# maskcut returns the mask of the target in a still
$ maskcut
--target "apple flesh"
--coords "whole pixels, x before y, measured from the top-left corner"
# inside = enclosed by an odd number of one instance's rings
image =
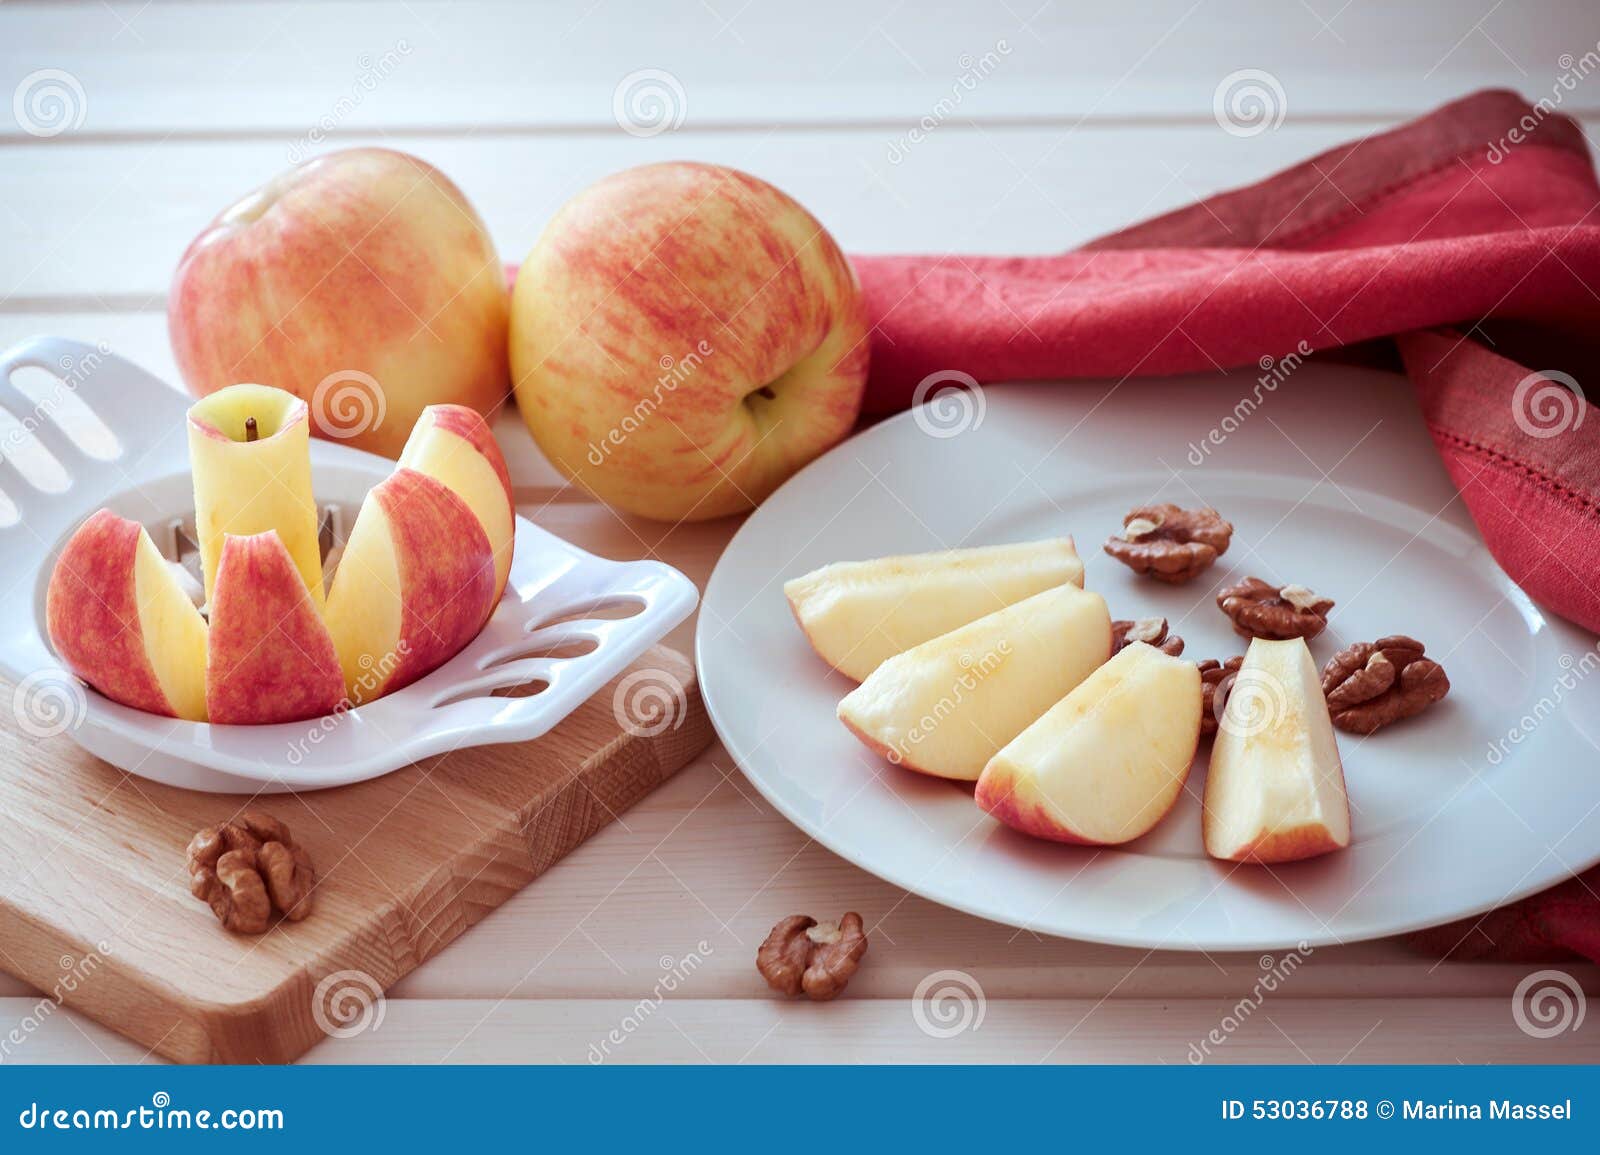
[[[455,655],[476,636],[495,605],[496,565],[490,540],[470,507],[443,482],[411,469],[399,468],[368,493],[348,538],[328,594],[326,618],[343,674],[346,695],[358,705],[411,683]]]
[[[979,806],[1012,828],[1034,836],[1069,843],[1105,845],[1124,843],[1147,833],[1170,811],[1184,787],[1199,742],[1202,704],[1201,680],[1197,667],[1138,641],[1126,646],[996,754],[984,769],[974,793]]]
[[[207,624],[142,526],[102,509],[86,520],[70,538],[53,569],[46,596],[47,632],[53,647],[71,671],[109,699],[137,709],[193,721],[206,721],[206,682]]]
[[[313,495],[309,451],[310,428],[307,404],[289,392],[258,384],[236,384],[205,397],[189,408],[187,424],[194,492],[196,533],[201,554],[207,601],[213,597],[224,538],[276,531],[314,603],[320,609],[324,599],[317,509]]]
[[[784,591],[796,619],[815,651],[832,667],[859,681],[868,677],[885,660],[1011,604],[1067,582],[1082,587],[1084,570],[1071,537],[971,548],[831,564],[786,582]]]
[[[509,307],[503,268],[483,223],[454,184],[417,157],[385,149],[363,148],[331,153],[288,170],[225,211],[187,248],[169,294],[169,329],[177,362],[190,391],[203,397],[242,379],[273,383],[311,403],[315,432],[391,457],[399,453],[422,408],[431,403],[459,403],[487,413],[502,402],[509,389],[507,342]]]
[[[210,612],[210,644],[205,666],[207,703],[210,722],[225,724],[265,724],[297,721],[329,714],[341,704],[344,688],[338,658],[328,631],[290,553],[275,530],[248,536],[228,536],[223,540]]]
[[[893,762],[930,775],[975,782],[992,756],[1108,659],[1112,627],[1104,599],[1068,583],[1048,589],[888,659],[839,703],[838,718],[867,746]]]
[[[617,509],[664,520],[702,520],[748,510],[796,470],[847,435],[856,421],[867,375],[869,323],[852,267],[832,238],[804,208],[774,187],[743,172],[703,163],[672,162],[629,169],[602,180],[567,203],[550,222],[518,272],[512,300],[510,363],[520,411],[539,446],[556,467]]]
[[[1233,685],[1213,744],[1204,798],[1203,834],[1207,853],[1222,860],[1273,864],[1303,859],[1348,846],[1351,832],[1348,802],[1341,761],[1318,670],[1303,639],[1280,641],[1253,639]]]
[[[507,585],[514,547],[515,504],[508,471],[501,451],[486,421],[474,410],[459,405],[436,405],[425,408],[400,456],[399,466],[439,480],[469,507],[487,537],[494,560],[495,579],[490,614]]]

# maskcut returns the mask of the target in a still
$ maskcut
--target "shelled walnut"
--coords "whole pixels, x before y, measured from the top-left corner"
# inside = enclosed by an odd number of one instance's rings
[[[828,1001],[840,994],[858,967],[867,947],[867,939],[861,916],[849,911],[838,923],[820,922],[806,915],[790,915],[776,925],[758,950],[757,969],[772,988],[790,997],[802,994],[814,1001]]]
[[[1202,683],[1202,700],[1201,735],[1215,735],[1226,706],[1227,698],[1244,659],[1240,655],[1220,661],[1213,659],[1202,660],[1198,665]]]
[[[308,851],[295,843],[286,825],[264,812],[246,811],[230,821],[199,831],[188,844],[187,854],[191,893],[209,905],[226,930],[243,934],[260,934],[268,928],[274,908],[288,921],[300,921],[312,912],[315,874]]]
[[[1125,516],[1121,533],[1110,537],[1104,545],[1105,552],[1135,571],[1160,581],[1177,584],[1189,581],[1212,564],[1227,549],[1234,528],[1213,509],[1185,510],[1174,504],[1164,503],[1134,508]]]
[[[1447,695],[1451,684],[1440,664],[1424,655],[1424,644],[1404,635],[1392,635],[1370,642],[1357,643],[1336,654],[1323,669],[1322,684],[1334,725],[1346,731],[1366,735],[1386,725],[1416,715]]]
[[[1242,581],[1224,588],[1217,596],[1217,604],[1233,623],[1235,632],[1247,637],[1280,640],[1296,638],[1312,639],[1321,633],[1327,624],[1327,614],[1335,604],[1333,600],[1317,595],[1303,585],[1277,586],[1256,577],[1248,577]]]
[[[1144,642],[1172,656],[1180,656],[1184,649],[1184,640],[1178,635],[1170,634],[1167,619],[1163,617],[1154,617],[1134,620],[1117,620],[1112,622],[1111,639],[1111,656],[1115,655],[1130,642]]]

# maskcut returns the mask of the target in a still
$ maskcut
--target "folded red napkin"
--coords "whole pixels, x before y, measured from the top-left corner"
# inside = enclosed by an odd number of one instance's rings
[[[1219,195],[1057,256],[1017,258],[959,256],[855,257],[874,320],[868,411],[903,409],[928,374],[957,369],[981,381],[1154,375],[1248,365],[1306,347],[1323,351],[1391,337],[1377,352],[1400,357],[1441,455],[1489,547],[1508,574],[1543,606],[1593,631],[1600,625],[1600,419],[1589,414],[1582,383],[1600,363],[1600,190],[1580,128],[1548,107],[1532,107],[1510,92],[1488,91],[1464,98],[1407,125],[1336,148],[1253,186]],[[1436,953],[1523,959],[1571,950],[1600,961],[1600,870],[1503,910],[1417,937],[1417,945]]]

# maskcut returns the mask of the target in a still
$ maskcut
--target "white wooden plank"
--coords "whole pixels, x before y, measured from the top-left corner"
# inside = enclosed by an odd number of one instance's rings
[[[459,185],[485,217],[503,260],[519,261],[561,204],[596,179],[631,165],[682,157],[732,165],[760,175],[797,197],[853,252],[1040,253],[1060,250],[1219,190],[1251,182],[1366,131],[1354,124],[1321,124],[1239,139],[1212,125],[1186,127],[1000,128],[960,134],[933,132],[919,144],[898,151],[888,131],[677,133],[650,139],[619,137],[525,138],[389,136],[351,141],[404,149],[433,162]],[[31,145],[7,149],[0,171],[0,311],[158,310],[183,248],[219,211],[290,164],[282,140],[218,142],[175,139],[117,144]]]
[[[1291,117],[1404,115],[1485,85],[1513,86],[1536,96],[1552,92],[1563,55],[1594,48],[1595,32],[1583,0],[1552,0],[1514,6],[1356,3],[1284,4],[1269,0],[1167,0],[1137,5],[943,4],[932,20],[923,6],[896,0],[838,0],[802,5],[764,0],[655,7],[620,3],[319,3],[312,8],[284,3],[12,3],[0,11],[0,79],[8,89],[43,67],[66,71],[81,92],[83,134],[265,132],[287,134],[476,127],[529,131],[615,131],[614,96],[622,79],[648,69],[669,72],[671,99],[690,127],[912,121],[941,106],[946,121],[1160,117],[1209,120],[1218,81],[1241,68],[1272,72]],[[1600,96],[1580,89],[1564,96],[1593,111]],[[21,137],[24,126],[0,119],[0,136]]]
[[[1537,1039],[1517,1029],[1508,999],[1349,999],[1338,1002],[1271,996],[1229,1027],[1238,1008],[1232,1000],[1010,1000],[991,998],[965,1018],[923,1021],[948,1030],[965,1021],[968,1028],[939,1038],[920,1027],[911,998],[874,999],[846,996],[830,1004],[696,1000],[673,993],[646,999],[513,1001],[389,999],[374,1027],[352,1038],[327,1040],[304,1059],[313,1064],[418,1062],[483,1063],[1034,1063],[1238,1063],[1571,1063],[1600,1061],[1600,1034],[1584,1027]],[[35,1063],[155,1062],[142,1049],[73,1012],[56,1009],[14,1047],[4,1061]],[[0,999],[0,1022],[16,1022],[36,1008],[25,999]]]

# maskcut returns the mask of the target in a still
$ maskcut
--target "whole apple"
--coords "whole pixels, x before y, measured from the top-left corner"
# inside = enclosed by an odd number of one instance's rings
[[[286,171],[224,212],[190,245],[178,266],[169,301],[169,329],[178,364],[189,389],[199,397],[244,380],[288,389],[309,403],[314,433],[391,457],[397,457],[424,406],[437,403],[465,404],[487,415],[504,399],[509,387],[506,344],[509,306],[502,267],[482,221],[456,187],[433,167],[410,155],[385,149],[356,149],[332,153]]]
[[[868,368],[868,322],[855,273],[831,236],[804,208],[776,188],[745,173],[708,164],[676,162],[634,168],[609,177],[570,200],[549,224],[518,273],[512,298],[511,365],[520,410],[537,443],[557,468],[618,509],[663,520],[701,520],[746,510],[762,500],[793,472],[847,435],[858,415]]]

